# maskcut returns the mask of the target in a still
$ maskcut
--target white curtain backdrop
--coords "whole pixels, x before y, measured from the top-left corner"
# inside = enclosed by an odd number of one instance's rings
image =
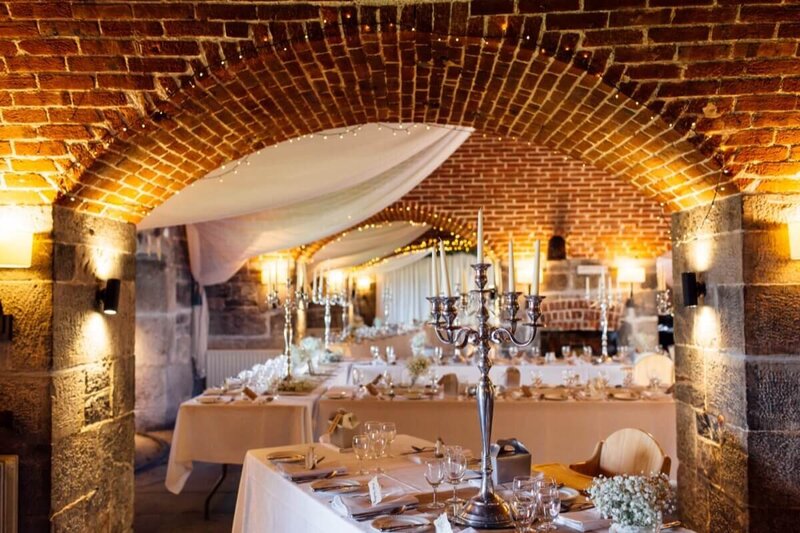
[[[460,129],[431,128],[440,132],[426,146],[406,155],[400,162],[387,169],[382,165],[379,173],[355,186],[349,186],[311,199],[250,214],[213,221],[187,225],[187,237],[192,274],[203,286],[225,282],[234,275],[249,258],[311,242],[347,229],[383,209],[402,197],[440,165],[464,142],[471,132]],[[327,182],[323,163],[311,158],[307,164],[320,164],[317,180],[321,183]],[[356,169],[355,173],[362,176],[366,169]]]
[[[389,305],[390,316],[389,321],[393,323],[407,323],[428,320],[430,315],[430,304],[425,298],[432,293],[431,280],[430,252],[400,257],[398,260],[406,259],[412,262],[403,266],[379,273],[377,277],[376,316],[384,318],[383,291],[388,288],[391,294]],[[446,261],[450,275],[451,289],[455,295],[455,284],[466,282],[468,289],[474,289],[474,270],[469,266],[475,263],[476,256],[464,253],[447,255]],[[492,269],[490,269],[488,286],[493,286]]]
[[[397,248],[407,245],[426,232],[430,228],[425,224],[413,224],[408,222],[396,221],[374,228],[350,232],[339,240],[327,244],[312,257],[313,264],[312,271],[346,268],[361,265],[373,259],[382,257],[392,254]]]

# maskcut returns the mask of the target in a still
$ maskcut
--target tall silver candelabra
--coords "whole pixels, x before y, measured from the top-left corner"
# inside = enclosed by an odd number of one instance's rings
[[[323,294],[321,284],[315,294],[313,294],[312,302],[316,304],[324,306],[324,346],[327,351],[332,341],[331,334],[332,313],[331,306],[341,305],[346,310],[347,300],[345,293]],[[344,321],[346,311],[343,310],[343,330],[345,326]]]
[[[491,343],[499,344],[508,341],[519,347],[529,346],[533,341],[540,325],[542,295],[525,295],[525,312],[528,321],[520,323],[518,317],[520,292],[503,292],[502,312],[508,326],[490,326],[487,301],[490,290],[486,290],[488,263],[474,264],[476,289],[470,291],[478,301],[475,328],[457,325],[459,296],[435,296],[427,298],[431,304],[432,324],[440,341],[460,349],[469,343],[477,347],[476,358],[480,376],[476,392],[482,446],[481,461],[481,485],[478,494],[467,502],[458,513],[455,518],[459,523],[478,528],[507,528],[512,526],[512,517],[509,506],[494,490],[490,454],[490,442],[494,405],[494,387],[489,377],[489,372],[492,364],[489,355]],[[517,324],[529,328],[529,337],[523,340],[517,337]]]
[[[287,278],[286,285],[286,295],[282,300],[276,288],[271,291],[267,296],[267,303],[274,307],[282,305],[284,310],[284,353],[287,358],[287,370],[284,381],[292,381],[292,362],[291,349],[293,342],[293,336],[292,313],[305,306],[307,302],[308,298],[305,292],[302,288],[295,291],[292,290],[293,284],[291,280]]]
[[[607,362],[610,358],[608,347],[609,311],[619,304],[617,297],[613,292],[604,288],[600,288],[596,299],[593,304],[595,307],[599,308],[600,312],[601,344],[601,358],[602,362]],[[602,282],[600,287],[603,287]]]

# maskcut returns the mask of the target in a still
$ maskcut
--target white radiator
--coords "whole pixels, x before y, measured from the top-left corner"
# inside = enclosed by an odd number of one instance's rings
[[[250,368],[259,363],[262,363],[279,355],[282,351],[278,349],[261,349],[257,350],[207,350],[207,359],[206,382],[208,387],[217,386],[223,383],[225,378],[235,376],[242,371]]]
[[[18,529],[18,471],[19,463],[18,456],[14,455],[0,455],[0,533],[17,533]]]

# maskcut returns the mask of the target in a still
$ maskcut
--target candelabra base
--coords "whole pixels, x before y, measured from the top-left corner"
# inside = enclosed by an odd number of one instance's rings
[[[485,498],[479,494],[466,502],[466,503],[454,518],[457,523],[463,525],[481,529],[505,529],[513,527],[513,520],[509,506],[500,496],[495,493],[491,493]]]

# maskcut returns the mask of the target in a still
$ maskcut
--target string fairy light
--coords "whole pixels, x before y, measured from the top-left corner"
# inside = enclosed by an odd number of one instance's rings
[[[154,104],[155,109],[148,114],[128,121],[124,118],[120,129],[108,128],[94,154],[95,158],[100,156],[117,141],[127,142],[129,138],[157,127],[159,122],[173,119],[171,114],[164,107],[168,106],[178,112],[186,111],[174,98],[179,91],[190,92],[204,88],[211,79],[226,79],[229,75],[217,76],[228,68],[237,68],[240,63],[271,53],[283,61],[282,54],[293,51],[296,44],[302,44],[306,51],[310,39],[325,39],[333,30],[350,39],[353,27],[371,34],[411,31],[417,41],[420,34],[427,35],[432,46],[453,42],[462,47],[477,43],[483,48],[491,45],[498,49],[503,46],[524,46],[536,51],[550,62],[556,57],[589,75],[595,76],[611,88],[610,95],[617,102],[621,93],[631,99],[639,86],[639,82],[615,82],[600,71],[593,72],[590,59],[591,52],[568,46],[563,49],[570,54],[560,54],[557,44],[542,42],[528,30],[517,32],[518,26],[509,31],[508,19],[498,23],[499,36],[454,34],[436,31],[420,31],[412,24],[393,21],[371,21],[363,24],[350,22],[353,17],[353,10],[342,10],[341,21],[322,18],[322,28],[315,26],[313,22],[303,23],[301,33],[277,40],[268,28],[267,33],[259,36],[247,48],[241,47],[230,56],[211,64],[200,66],[188,75],[182,75],[180,83],[170,87],[165,91],[170,100]],[[89,203],[116,209],[127,207],[137,213],[147,214],[153,207],[123,200],[116,201],[111,206],[98,200],[81,198],[83,204]],[[72,192],[73,187],[82,183],[77,178],[70,186],[65,179],[61,179],[58,188],[59,197],[67,198],[74,203],[81,192]],[[251,163],[250,154],[236,161],[233,167],[224,173],[214,175],[212,179],[222,179],[230,173],[237,173],[239,165]],[[76,158],[64,171],[65,175],[80,174],[87,167]],[[343,138],[349,135],[357,136],[360,126],[353,126],[334,134],[320,134],[324,140],[333,135]],[[411,135],[411,131],[388,123],[383,123],[395,136],[399,130]],[[715,195],[724,189],[723,177],[719,177],[714,190]],[[665,123],[671,130],[680,127],[682,122],[675,120]],[[636,106],[648,113],[646,102],[636,101]],[[682,133],[686,135],[696,130],[696,122],[691,122],[691,128]],[[650,121],[660,118],[660,111],[653,110]],[[723,175],[730,180],[732,174],[727,168]]]

